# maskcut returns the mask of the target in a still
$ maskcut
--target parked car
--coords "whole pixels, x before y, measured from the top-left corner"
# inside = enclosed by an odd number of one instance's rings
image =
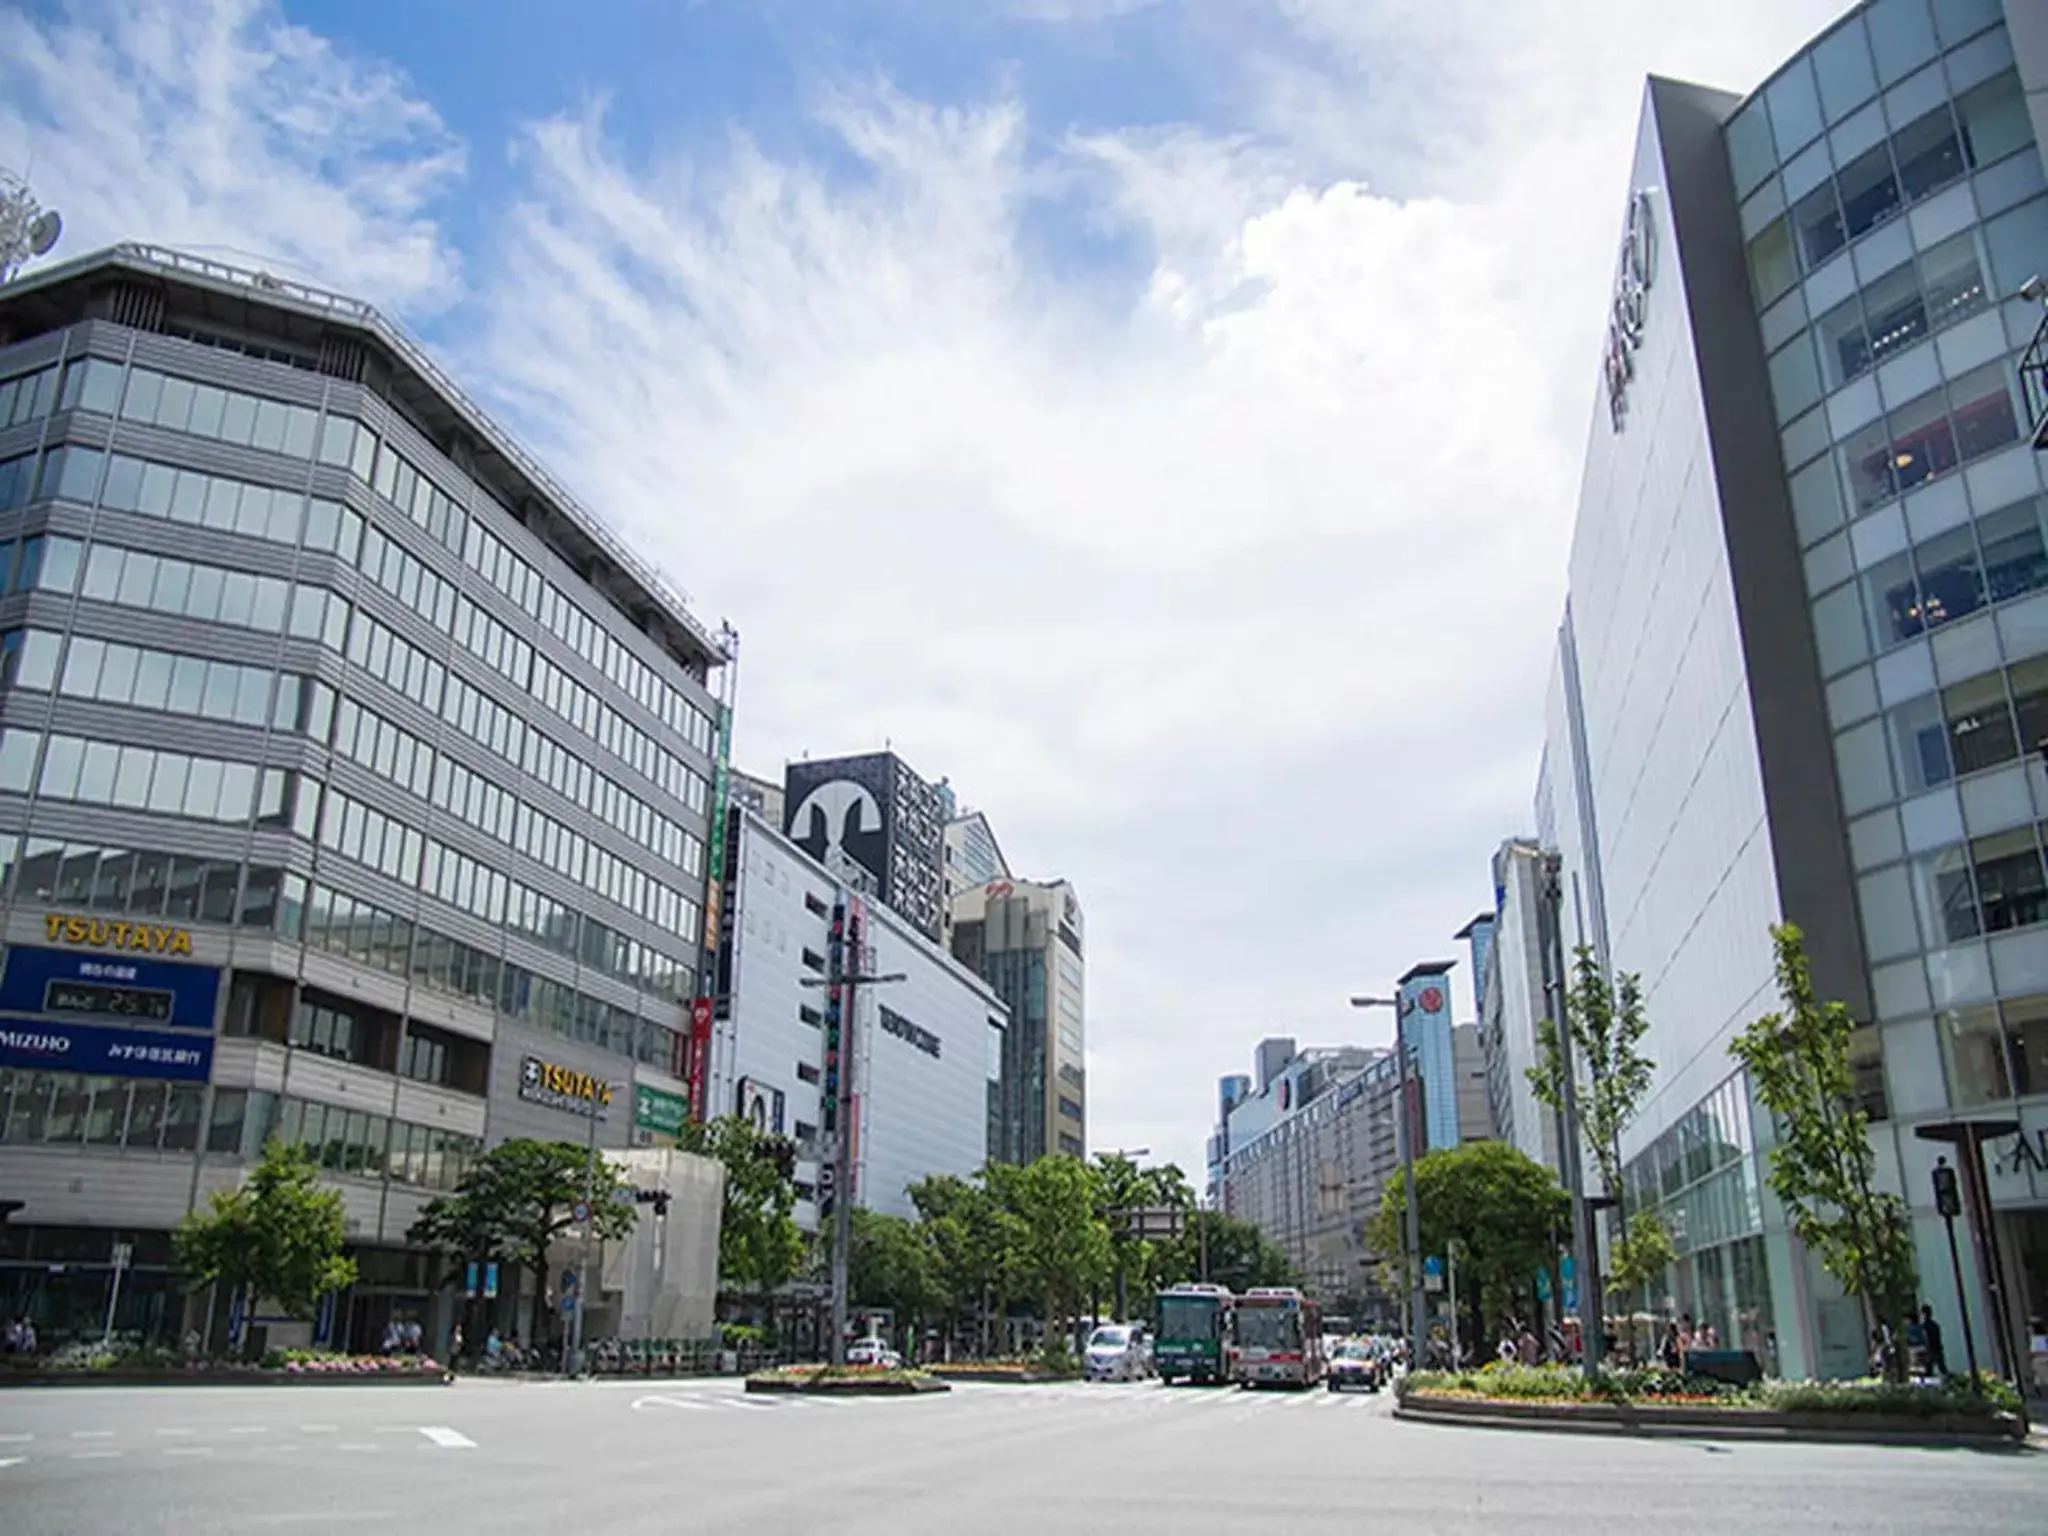
[[[1328,1389],[1332,1392],[1351,1390],[1379,1391],[1386,1379],[1386,1363],[1369,1342],[1348,1341],[1341,1344],[1330,1358],[1326,1378]]]
[[[899,1369],[903,1366],[902,1356],[879,1337],[860,1339],[847,1347],[846,1360],[849,1365]]]
[[[1087,1380],[1126,1381],[1144,1379],[1151,1371],[1150,1351],[1143,1330],[1131,1325],[1117,1324],[1097,1327],[1090,1335],[1085,1348],[1084,1369]]]

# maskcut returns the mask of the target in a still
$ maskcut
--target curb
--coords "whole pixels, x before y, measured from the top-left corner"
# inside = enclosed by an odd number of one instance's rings
[[[1393,1417],[1417,1423],[1509,1431],[1760,1442],[1862,1444],[1911,1448],[1961,1448],[2016,1452],[2030,1448],[2026,1426],[2017,1419],[1993,1427],[1951,1419],[1925,1421],[1922,1425],[1873,1423],[1864,1415],[1794,1415],[1755,1410],[1618,1407],[1602,1404],[1543,1406],[1492,1401],[1415,1403],[1414,1399],[1394,1406]]]

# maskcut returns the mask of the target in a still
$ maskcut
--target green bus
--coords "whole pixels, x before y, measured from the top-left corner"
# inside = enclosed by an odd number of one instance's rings
[[[1230,1315],[1235,1298],[1225,1286],[1184,1282],[1156,1294],[1153,1366],[1162,1383],[1183,1380],[1221,1384],[1229,1379],[1227,1348]]]

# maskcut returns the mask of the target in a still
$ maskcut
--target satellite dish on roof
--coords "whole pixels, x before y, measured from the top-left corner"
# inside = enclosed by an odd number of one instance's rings
[[[56,210],[50,209],[41,212],[31,223],[27,232],[27,238],[30,254],[38,257],[48,253],[56,244],[62,233],[62,218]]]

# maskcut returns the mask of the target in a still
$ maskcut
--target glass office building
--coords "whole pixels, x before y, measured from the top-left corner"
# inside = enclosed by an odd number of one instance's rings
[[[1549,706],[1538,826],[1566,857],[1566,930],[1645,982],[1659,1068],[1648,1109],[1625,1145],[1630,1201],[1662,1209],[1683,1257],[1639,1305],[1690,1313],[1793,1373],[1858,1372],[1867,1352],[1860,1312],[1797,1246],[1761,1180],[1770,1131],[1726,1051],[1736,1032],[1776,1004],[1767,927],[1789,919],[1806,930],[1818,984],[1856,1015],[1859,1097],[1876,1118],[1882,1177],[1912,1208],[1924,1295],[1956,1335],[1962,1303],[1988,1337],[1984,1278],[1969,1261],[1957,1296],[1928,1177],[1939,1149],[1912,1128],[1993,1107],[2022,1131],[1994,1146],[1991,1179],[2017,1336],[2048,1301],[2048,869],[2042,857],[2048,786],[2036,748],[2048,735],[2048,507],[2017,368],[2043,312],[2016,292],[2048,263],[2048,183],[2027,98],[2048,83],[2048,28],[2036,12],[1987,0],[1878,0],[1849,14],[1746,98],[1655,79],[1646,94]]]
[[[19,1206],[0,1231],[0,1312],[31,1311],[49,1338],[98,1321],[113,1242],[133,1245],[122,1325],[164,1333],[180,1325],[167,1271],[169,1228],[213,1188],[236,1181],[269,1134],[313,1145],[344,1196],[364,1279],[333,1328],[362,1338],[426,1289],[426,1266],[404,1237],[424,1198],[453,1184],[482,1147],[513,1134],[583,1138],[595,1110],[600,1146],[649,1140],[635,1120],[678,1101],[683,1004],[698,983],[715,708],[705,684],[724,653],[675,592],[623,548],[391,324],[354,301],[153,249],[124,247],[29,273],[0,290],[0,609],[0,1196]]]

